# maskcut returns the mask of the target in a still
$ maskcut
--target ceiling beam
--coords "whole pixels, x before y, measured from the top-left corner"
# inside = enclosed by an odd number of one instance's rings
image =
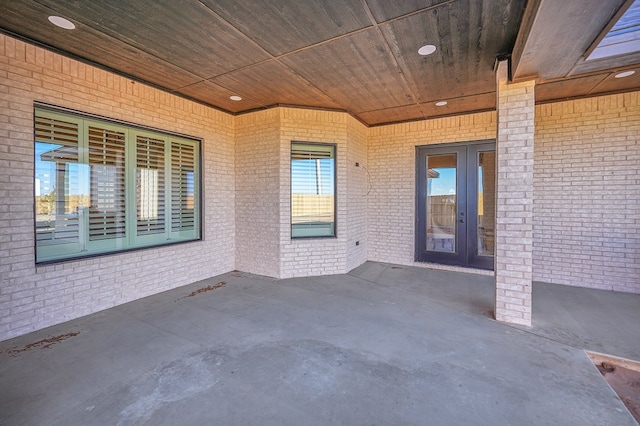
[[[531,0],[527,6],[523,23],[514,50],[513,77],[515,81],[536,77],[542,80],[546,80],[568,76],[577,63],[624,4],[626,0],[585,0],[579,1]]]
[[[533,25],[541,4],[543,0],[529,0],[527,3],[522,21],[511,56],[511,76],[514,77],[514,71],[517,71],[521,59],[526,49],[527,42],[532,38],[530,37]],[[526,76],[528,80],[536,76],[534,75],[530,76]]]

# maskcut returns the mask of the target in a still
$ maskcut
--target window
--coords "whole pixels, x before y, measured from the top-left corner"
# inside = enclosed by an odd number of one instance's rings
[[[635,0],[629,5],[627,9],[614,25],[599,42],[595,48],[586,59],[587,61],[613,57],[621,55],[627,55],[640,52],[640,0]],[[629,63],[619,63],[618,65],[625,65]],[[627,7],[627,2],[622,7]]]
[[[291,231],[292,238],[305,237],[335,237],[335,190],[336,184],[335,157],[336,145],[324,144],[300,143],[293,142],[291,150]]]
[[[121,124],[44,109],[35,108],[35,207],[36,263],[121,251],[136,248],[200,239],[199,172],[199,141],[132,127]]]

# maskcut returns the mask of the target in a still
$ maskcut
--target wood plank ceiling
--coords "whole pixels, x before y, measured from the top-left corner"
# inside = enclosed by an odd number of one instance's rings
[[[617,70],[637,68],[638,60],[611,60],[585,64],[583,56],[621,8],[628,7],[629,0],[585,0],[578,2],[531,0],[183,0],[88,1],[68,0],[15,0],[4,2],[0,20],[2,31],[180,95],[235,114],[280,105],[346,110],[368,126],[495,109],[495,57],[513,54],[512,73],[516,79],[538,78],[537,98],[540,102],[636,89],[640,88],[640,72],[628,79],[614,79]],[[62,16],[75,23],[75,30],[65,30],[51,25],[46,18],[52,15]],[[436,53],[421,57],[416,51],[426,43],[436,45]],[[230,100],[231,95],[242,96],[242,101]],[[437,101],[447,101],[447,106],[435,106]]]

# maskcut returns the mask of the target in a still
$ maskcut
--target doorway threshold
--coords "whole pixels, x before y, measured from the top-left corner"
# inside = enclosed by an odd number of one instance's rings
[[[467,273],[472,274],[486,276],[493,276],[495,275],[494,271],[474,268],[441,264],[428,262],[420,262],[414,261],[413,266],[418,267],[437,270],[442,270],[446,271]]]

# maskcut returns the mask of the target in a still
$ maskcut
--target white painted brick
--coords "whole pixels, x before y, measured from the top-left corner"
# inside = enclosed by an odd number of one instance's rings
[[[0,303],[9,303],[9,308],[0,310],[0,340],[5,339],[96,311],[105,306],[111,306],[228,271],[234,267],[234,197],[235,175],[233,117],[174,97],[137,83],[137,95],[131,91],[132,84],[128,80],[60,56],[0,34],[0,52],[5,52],[0,64],[2,101],[0,105],[0,155],[5,162],[8,157],[10,168],[0,168],[0,194],[3,200],[0,240],[2,245]],[[131,261],[122,261],[123,256],[116,255],[40,267],[34,266],[33,245],[33,126],[32,117],[34,100],[203,138],[203,164],[205,212],[204,241],[150,251],[136,252]],[[126,295],[117,296],[110,290],[116,281],[99,279],[115,270],[121,271]],[[106,303],[95,303],[99,294],[112,294]],[[10,51],[30,49],[33,55],[7,53],[7,45]],[[136,276],[135,271],[144,271],[144,276]],[[155,268],[159,265],[171,265],[171,268]],[[13,299],[3,300],[9,291]]]
[[[367,197],[368,231],[368,256],[370,260],[410,265],[414,265],[415,203],[415,146],[495,138],[496,123],[494,113],[481,113],[477,114],[370,128],[368,133],[368,168],[371,175],[371,191]],[[442,269],[456,270],[455,266]]]
[[[529,325],[531,300],[532,248],[533,184],[534,157],[530,155],[534,149],[534,81],[515,84],[507,84],[507,62],[501,62],[498,68],[496,78],[498,89],[498,119],[496,148],[497,162],[496,215],[499,219],[496,223],[496,259],[495,263],[496,295],[495,313],[498,320],[509,322],[516,317],[519,324]],[[502,294],[506,291],[511,291],[511,297],[506,297]],[[505,222],[503,218],[511,218],[516,220]]]
[[[513,85],[507,112],[513,119],[497,126],[496,113],[484,113],[378,127],[368,129],[345,113],[287,108],[280,108],[234,117],[58,55],[5,36],[0,36],[0,163],[0,188],[0,242],[4,256],[0,257],[0,305],[9,308],[0,310],[0,340],[237,268],[273,276],[298,276],[346,272],[368,259],[412,265],[414,240],[415,146],[495,138],[498,126],[511,144],[526,144],[507,148],[509,163],[498,159],[503,171],[523,181],[510,186],[503,214],[496,222],[511,229],[497,239],[512,244],[521,252],[530,252],[533,238],[533,256],[514,254],[503,267],[514,275],[503,295],[514,299],[530,292],[530,264],[536,280],[640,293],[640,255],[638,210],[640,110],[638,92],[536,106],[535,111],[535,151],[527,143],[534,114],[518,110],[532,105],[532,89],[528,84]],[[33,265],[32,111],[35,100],[203,138],[204,242],[37,267]],[[338,239],[293,241],[289,237],[290,216],[289,149],[290,140],[329,142],[338,144]],[[35,286],[37,291],[15,305],[10,297]],[[526,322],[531,314],[514,312],[510,320]],[[13,308],[33,315],[11,316]],[[433,266],[457,271],[465,268]],[[529,163],[534,158],[533,179]],[[525,297],[522,306],[531,306]]]
[[[637,207],[640,197],[638,177],[640,151],[639,136],[640,114],[632,106],[638,104],[638,92],[605,96],[592,99],[537,106],[535,164],[534,233],[534,280],[636,293],[640,293],[640,279],[634,265],[640,264],[640,253],[615,250],[620,247],[640,247],[640,230]]]

